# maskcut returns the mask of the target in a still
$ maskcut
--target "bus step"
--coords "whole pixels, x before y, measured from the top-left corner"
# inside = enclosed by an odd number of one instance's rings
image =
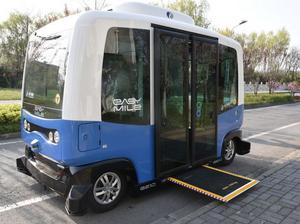
[[[186,172],[175,177],[170,177],[166,179],[171,182],[203,194],[214,198],[223,202],[228,202],[232,199],[236,197],[257,184],[259,181],[246,177],[215,168],[207,165],[204,165],[199,168],[192,170]]]

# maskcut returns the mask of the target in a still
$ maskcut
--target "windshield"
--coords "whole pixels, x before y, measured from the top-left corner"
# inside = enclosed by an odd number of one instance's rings
[[[23,108],[31,113],[41,117],[50,118],[61,118],[61,111],[62,107],[64,83],[66,71],[66,66],[68,51],[68,41],[69,31],[64,31],[64,32],[51,36],[46,37],[35,35],[29,42],[26,65],[25,72],[24,97]]]

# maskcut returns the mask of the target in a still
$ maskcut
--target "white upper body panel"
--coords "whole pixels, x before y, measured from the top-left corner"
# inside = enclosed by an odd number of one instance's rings
[[[238,56],[239,82],[239,104],[243,104],[243,82],[243,60],[242,49],[239,43],[231,39],[210,30],[195,26],[190,17],[178,12],[171,11],[173,17],[169,18],[167,14],[170,10],[160,8],[146,5],[141,3],[126,3],[125,5],[113,8],[112,11],[90,11],[67,17],[54,22],[35,32],[41,36],[45,35],[49,36],[67,29],[72,30],[69,45],[69,58],[67,64],[64,93],[62,118],[68,120],[101,121],[101,77],[105,43],[108,30],[113,27],[121,27],[143,29],[150,30],[151,37],[150,54],[153,60],[153,32],[152,24],[173,28],[207,36],[218,38],[219,43],[236,49]],[[154,65],[152,59],[150,73],[151,77],[151,86],[153,84]],[[151,97],[151,107],[153,110],[153,97]]]
[[[134,14],[138,14],[144,16],[146,15],[161,18],[168,18],[173,20],[171,21],[178,21],[176,22],[186,23],[194,25],[194,20],[189,16],[180,12],[175,11],[170,9],[166,9],[155,6],[150,5],[146,5],[142,3],[134,2],[128,2],[108,8],[107,11],[119,12],[123,13],[124,12]]]

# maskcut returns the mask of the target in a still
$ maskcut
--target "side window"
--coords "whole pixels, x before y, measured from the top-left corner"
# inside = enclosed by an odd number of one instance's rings
[[[150,45],[149,38],[150,32],[147,30],[124,28],[111,28],[108,32],[106,40],[102,72],[102,93],[101,97],[102,113],[102,121],[132,124],[149,124],[150,100],[150,55],[149,51]]]
[[[220,44],[219,53],[219,111],[222,112],[232,108],[236,106],[238,102],[238,74],[237,55],[236,50],[232,48],[221,45]]]

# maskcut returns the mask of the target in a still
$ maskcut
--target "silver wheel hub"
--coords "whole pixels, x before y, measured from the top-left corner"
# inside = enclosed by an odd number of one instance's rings
[[[113,202],[118,196],[120,192],[121,188],[121,180],[119,176],[116,173],[112,172],[106,172],[101,175],[97,180],[94,185],[93,190],[93,194],[96,201],[100,204],[108,204]]]
[[[229,140],[226,144],[224,157],[226,161],[227,160],[231,160],[234,155],[235,151],[235,145],[233,140]]]

